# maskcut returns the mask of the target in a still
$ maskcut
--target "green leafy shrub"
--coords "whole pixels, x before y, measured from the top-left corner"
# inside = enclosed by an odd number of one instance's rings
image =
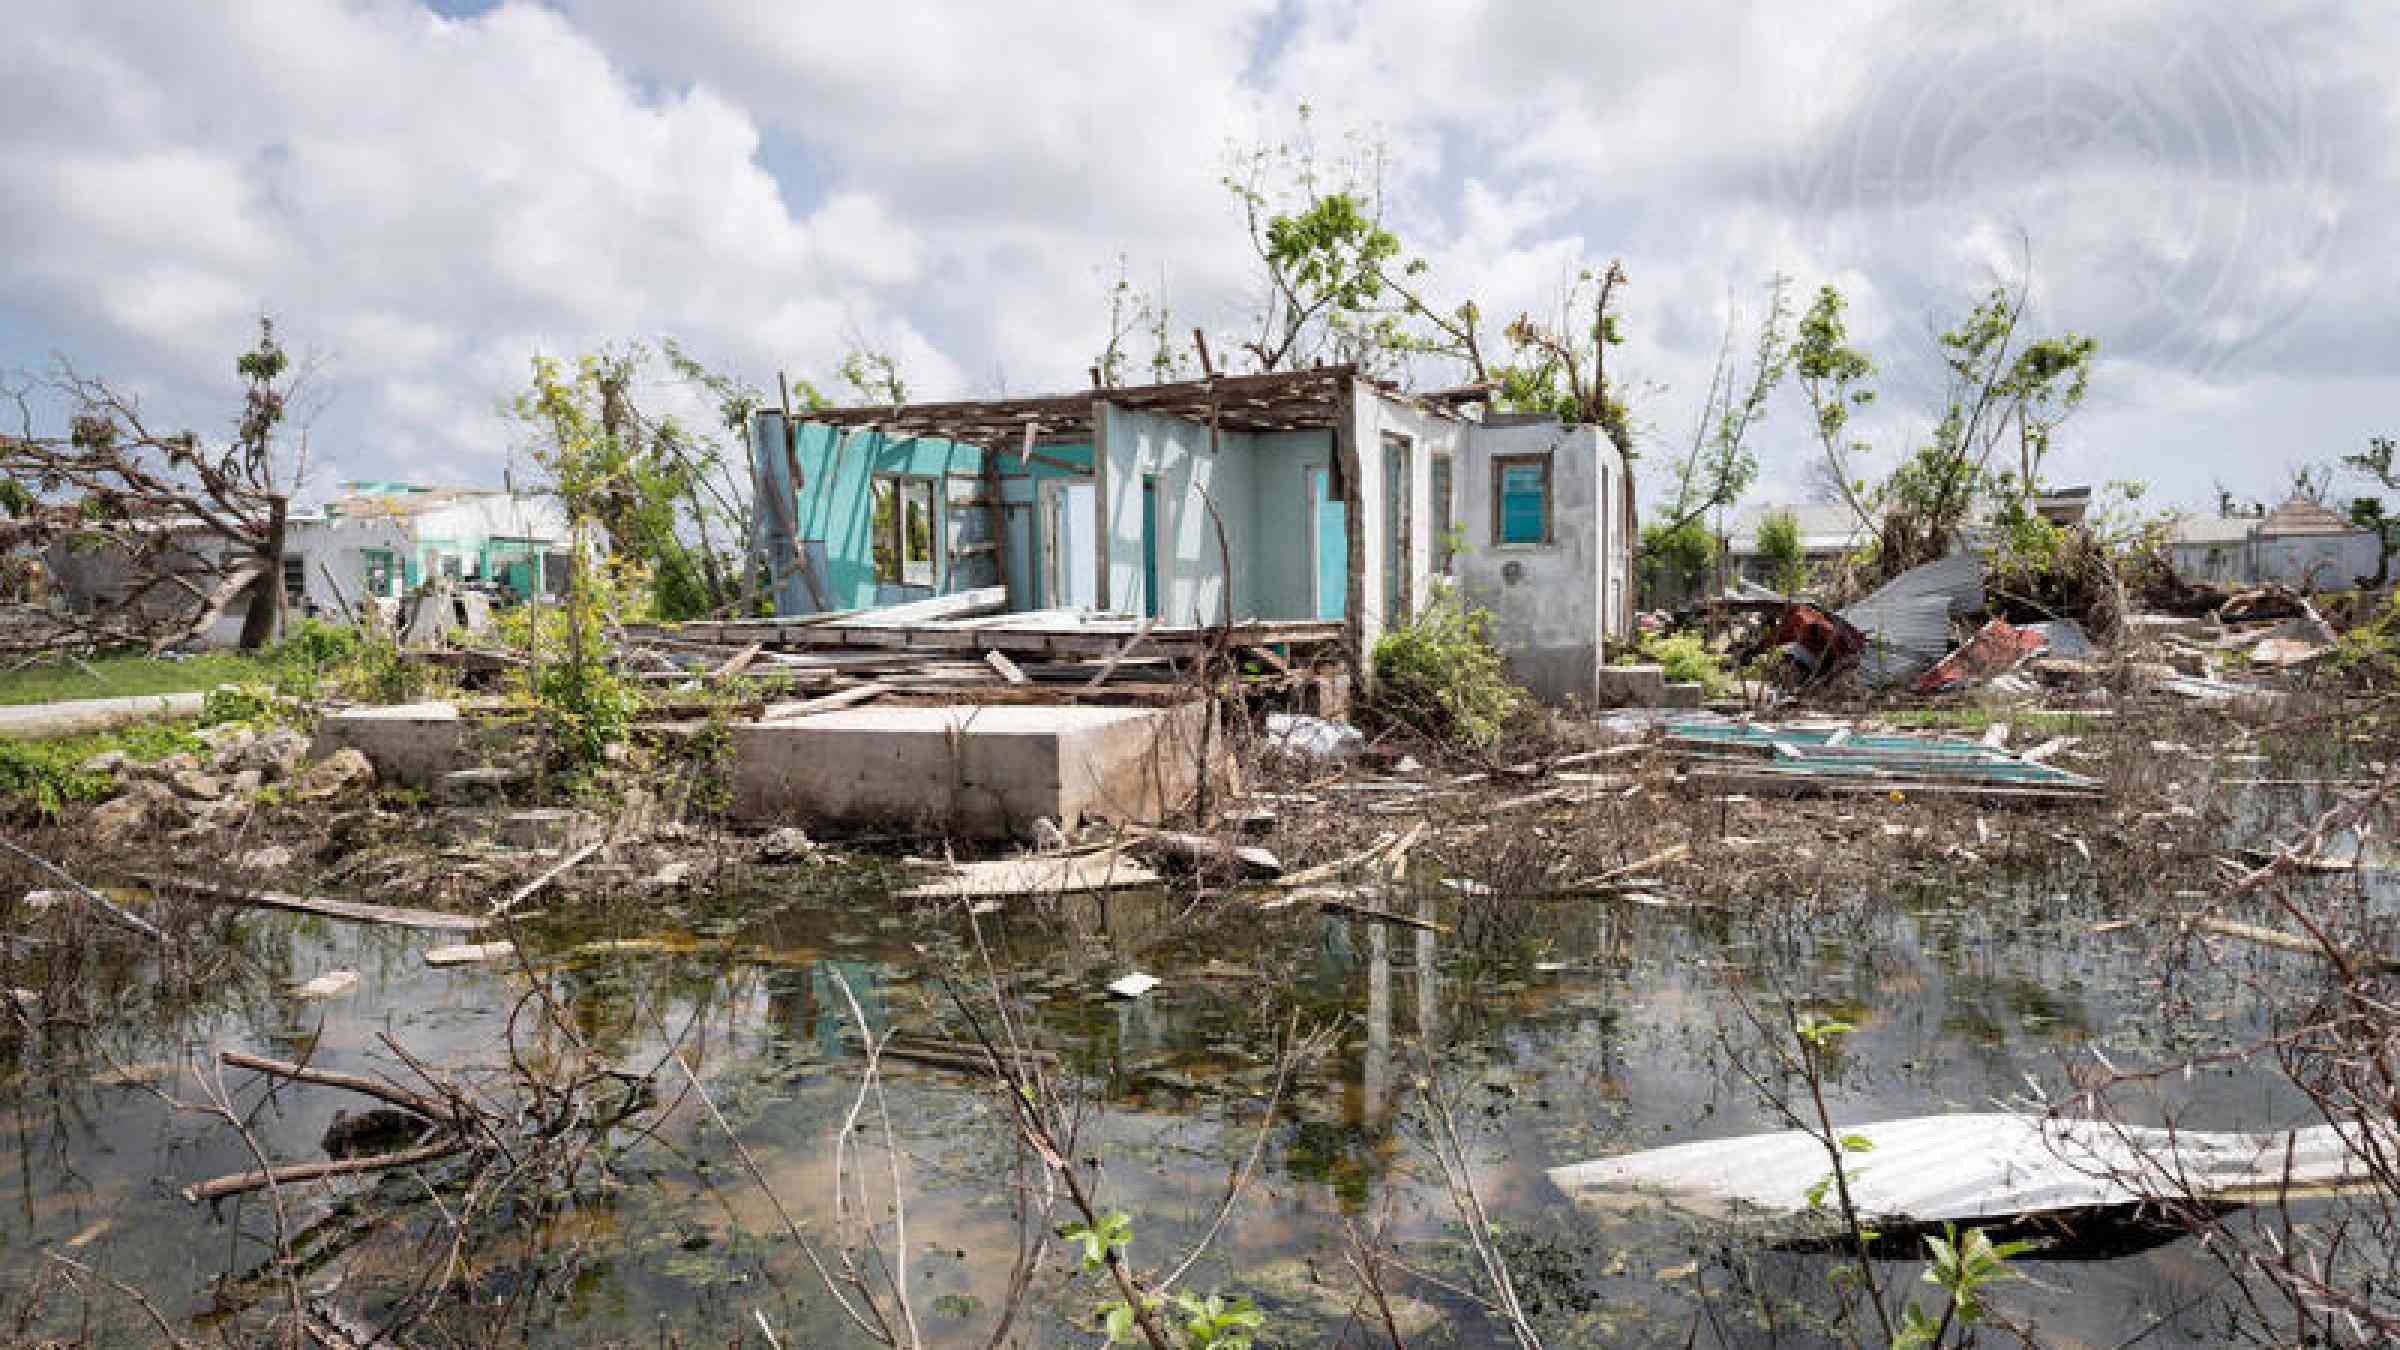
[[[1806,587],[1808,578],[1804,545],[1796,513],[1787,509],[1771,512],[1761,519],[1756,529],[1756,548],[1767,569],[1770,586],[1786,594],[1797,593]]]
[[[1388,631],[1375,645],[1372,659],[1376,688],[1369,712],[1434,737],[1480,747],[1491,745],[1499,736],[1508,718],[1524,703],[1524,693],[1506,679],[1501,656],[1489,638],[1489,613],[1466,605],[1454,592],[1444,589],[1408,624]]]
[[[305,618],[287,628],[286,636],[272,648],[270,655],[278,664],[306,669],[323,670],[346,664],[355,658],[365,639],[357,627],[332,624],[316,618]]]
[[[259,684],[220,685],[204,695],[199,725],[211,727],[232,723],[256,724],[273,720],[284,706],[273,690]]]
[[[1701,683],[1709,697],[1723,697],[1738,690],[1736,679],[1723,655],[1712,650],[1700,635],[1689,633],[1673,634],[1643,634],[1638,639],[1630,662],[1661,665],[1666,680],[1678,683]]]

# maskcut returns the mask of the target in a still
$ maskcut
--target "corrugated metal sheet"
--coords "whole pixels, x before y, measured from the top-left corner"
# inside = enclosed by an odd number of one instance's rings
[[[1681,718],[1665,725],[1665,745],[1693,764],[1693,774],[1741,778],[1784,791],[1851,791],[1914,787],[2029,790],[2042,795],[2081,798],[2099,794],[2103,785],[2093,779],[1964,739],[1898,734],[1853,734],[1839,726],[1786,726],[1703,718]]]
[[[1838,615],[1867,637],[1859,663],[1861,678],[1872,687],[1910,680],[1947,654],[1952,646],[1950,617],[1977,609],[1983,602],[1984,566],[1980,553],[1962,551],[1905,572]]]

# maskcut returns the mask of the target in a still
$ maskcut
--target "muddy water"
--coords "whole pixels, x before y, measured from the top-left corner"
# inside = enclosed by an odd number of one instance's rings
[[[1897,873],[1885,892],[1809,906],[1769,896],[1697,909],[1466,895],[1424,876],[1379,903],[1449,925],[1439,934],[1291,909],[1200,909],[1175,896],[1128,893],[984,921],[1037,1038],[1059,1051],[1093,1107],[1077,1153],[1098,1160],[1106,1203],[1134,1217],[1133,1259],[1166,1263],[1203,1230],[1255,1137],[1288,1019],[1340,1026],[1334,1050],[1298,1076],[1268,1134],[1252,1189],[1186,1287],[1249,1294],[1267,1312],[1270,1343],[1378,1342],[1354,1321],[1341,1224],[1383,1229],[1427,1276],[1471,1283],[1471,1261],[1426,1142],[1422,1082],[1454,1094],[1478,1189],[1545,1337],[1563,1345],[1809,1342],[1831,1259],[1750,1251],[1665,1213],[1595,1218],[1563,1202],[1543,1170],[1603,1154],[1777,1126],[1732,1059],[1755,1041],[1736,1009],[1784,990],[1858,1025],[1841,1050],[1832,1107],[1843,1121],[1972,1109],[2066,1087],[2065,1063],[2092,1047],[2129,1066],[2230,1043],[2265,1024],[2239,982],[2220,969],[2161,970],[2136,939],[2090,935],[2117,902],[2068,856],[1968,894],[1936,875]],[[856,1340],[782,1226],[786,1211],[819,1243],[832,1231],[835,1137],[855,1098],[851,995],[873,1025],[956,1035],[962,1027],[945,979],[969,968],[960,915],[903,916],[874,874],[837,896],[764,869],[713,890],[649,903],[604,931],[537,919],[525,936],[585,1038],[637,1072],[662,1066],[666,1028],[770,1183],[764,1194],[670,1066],[657,1076],[669,1109],[654,1138],[624,1136],[607,1180],[485,1239],[448,1274],[457,1293],[436,1317],[452,1337],[545,1344],[723,1344],[769,1321],[789,1346]],[[93,1328],[93,1344],[152,1335],[129,1299],[62,1289],[54,1252],[138,1287],[171,1319],[257,1319],[272,1300],[223,1276],[256,1269],[274,1218],[259,1198],[194,1209],[176,1192],[252,1161],[223,1123],[171,1109],[151,1088],[195,1099],[188,1061],[231,1047],[410,1080],[383,1037],[457,1073],[498,1073],[526,979],[505,969],[427,970],[427,936],[259,913],[242,919],[258,968],[176,1027],[101,1027],[108,1058],[63,1068],[21,1049],[5,1088],[0,1246],[10,1340]],[[1003,1295],[1018,1236],[1005,1178],[1015,1157],[990,1096],[962,1075],[895,1065],[885,1099],[905,1178],[911,1294],[929,1340],[979,1344]],[[2180,1242],[2075,1262],[2033,1259],[1997,1302],[2053,1344],[2210,1344],[2222,1331],[2214,1262]],[[439,1255],[440,1168],[428,1181],[345,1182],[338,1191],[362,1234],[307,1271],[306,1286],[370,1323]],[[2209,1128],[2265,1127],[2290,1121],[2299,1103],[2272,1073],[2234,1068],[2176,1082],[2132,1110]],[[270,1094],[238,1073],[227,1077],[271,1157],[312,1160],[342,1093],[290,1086]],[[1067,1244],[1056,1249],[1018,1325],[1027,1344],[1086,1344],[1098,1285],[1071,1276]],[[1498,1327],[1435,1281],[1393,1277],[1410,1344],[1498,1344]],[[288,997],[289,984],[343,968],[362,977],[350,995],[313,1003]],[[1113,1000],[1100,986],[1136,967],[1164,981],[1145,999]],[[880,1219],[887,1156],[873,1130],[861,1142]],[[293,1224],[326,1216],[321,1189],[291,1198]],[[2235,953],[2234,973],[2271,969],[2282,953]]]

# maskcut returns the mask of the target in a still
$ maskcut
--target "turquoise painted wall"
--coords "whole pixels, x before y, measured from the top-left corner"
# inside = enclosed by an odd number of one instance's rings
[[[1252,443],[1256,528],[1249,534],[1253,546],[1247,559],[1252,579],[1248,594],[1260,619],[1301,619],[1315,617],[1310,571],[1309,466],[1329,466],[1333,455],[1330,429],[1261,434]],[[1338,559],[1333,562],[1335,574],[1346,576],[1346,564]]]
[[[1231,562],[1230,616],[1240,619],[1257,613],[1251,594],[1257,506],[1252,489],[1252,435],[1222,431],[1212,454],[1207,426],[1187,420],[1103,404],[1109,450],[1104,502],[1109,609],[1122,614],[1154,614],[1170,626],[1216,622],[1225,612],[1227,593],[1224,562]],[[1142,487],[1147,478],[1156,479],[1156,600],[1146,595]],[[1211,501],[1226,530],[1226,557],[1221,560],[1215,524],[1208,511]]]
[[[984,453],[979,447],[933,438],[890,438],[878,433],[850,431],[799,420],[796,453],[803,484],[797,495],[797,531],[816,565],[829,610],[870,608],[970,587],[987,571],[952,565],[952,542],[982,540],[988,527],[985,509],[951,502],[954,490],[972,495],[981,491],[942,484],[935,494],[942,517],[936,528],[935,585],[879,585],[874,574],[871,479],[881,474],[980,476]],[[774,504],[795,502],[783,452],[784,423],[780,413],[766,411],[752,421],[751,451],[763,491],[771,496],[758,513],[761,547],[782,581],[775,591],[778,614],[817,613],[806,581],[795,566],[792,526]],[[1093,448],[1083,445],[1038,446],[1037,455],[1081,467],[1078,471],[1036,461],[1026,465],[1013,450],[1001,452],[1002,498],[1007,517],[1010,593],[1017,608],[1028,608],[1034,491],[1041,479],[1089,473]]]

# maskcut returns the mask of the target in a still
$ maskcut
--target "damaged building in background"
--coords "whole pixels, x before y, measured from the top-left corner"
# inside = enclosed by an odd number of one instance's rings
[[[1551,702],[1592,701],[1598,668],[1631,630],[1636,523],[1630,467],[1597,427],[1481,410],[1485,388],[1415,396],[1381,386],[1347,366],[999,400],[757,414],[750,443],[760,494],[758,554],[770,573],[779,616],[829,615],[997,590],[1010,614],[1131,619],[1172,627],[1301,620],[1338,622],[1359,664],[1384,632],[1416,613],[1445,581],[1492,615],[1492,633],[1515,678]]]

